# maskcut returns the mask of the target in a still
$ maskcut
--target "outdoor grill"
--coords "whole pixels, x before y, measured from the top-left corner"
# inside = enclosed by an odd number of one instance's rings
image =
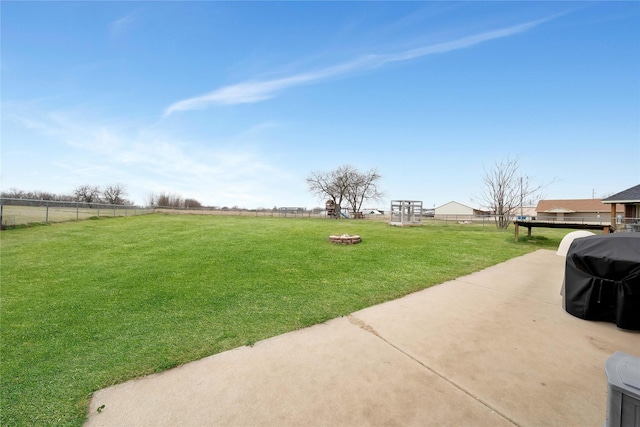
[[[640,233],[617,233],[590,236],[576,239],[572,242],[567,254],[564,281],[564,305],[567,312],[582,319],[615,322],[618,327],[623,329],[640,330]]]

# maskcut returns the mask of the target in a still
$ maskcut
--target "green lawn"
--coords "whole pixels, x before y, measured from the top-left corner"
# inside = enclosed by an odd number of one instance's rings
[[[478,270],[539,248],[555,249],[566,230],[534,230],[535,239],[513,243],[513,231],[499,232],[493,226],[442,224],[408,228],[391,227],[381,222],[314,219],[150,215],[85,221],[1,231],[1,425],[82,425],[91,392],[135,377],[164,370],[183,363],[343,315]],[[328,243],[329,234],[361,234],[363,243],[347,247]]]

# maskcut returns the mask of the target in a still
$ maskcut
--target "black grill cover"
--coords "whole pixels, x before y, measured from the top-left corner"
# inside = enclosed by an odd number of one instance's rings
[[[568,313],[583,319],[615,322],[619,328],[634,330],[640,330],[640,232],[597,235],[575,239],[572,243],[567,254],[565,272],[565,308]]]

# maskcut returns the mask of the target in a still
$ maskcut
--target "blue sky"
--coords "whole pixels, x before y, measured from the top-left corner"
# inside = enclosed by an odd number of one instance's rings
[[[77,185],[124,184],[132,201],[145,205],[149,194],[165,192],[196,199],[207,205],[251,208],[281,206],[315,207],[323,204],[307,190],[305,180],[311,171],[328,171],[344,164],[380,172],[384,201],[367,204],[385,208],[392,199],[422,200],[426,206],[438,206],[453,200],[478,208],[483,169],[508,156],[520,158],[520,171],[540,184],[555,180],[545,191],[547,199],[604,197],[640,183],[640,2],[148,2],[3,2],[1,8],[1,167],[1,188],[71,193]]]

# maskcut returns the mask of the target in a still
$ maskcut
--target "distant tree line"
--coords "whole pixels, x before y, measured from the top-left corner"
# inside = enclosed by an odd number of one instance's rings
[[[12,188],[7,191],[1,191],[0,196],[5,198],[52,201],[71,202],[96,203],[101,203],[119,205],[132,205],[133,203],[126,198],[127,192],[123,184],[109,184],[103,188],[98,186],[83,184],[74,188],[71,194],[59,194],[43,191],[26,191]]]
[[[184,198],[181,196],[176,194],[160,193],[159,194],[151,193],[148,197],[148,205],[156,207],[185,208],[188,209],[201,208],[202,204],[198,200],[191,198]]]
[[[71,195],[62,194],[62,195],[44,191],[25,191],[13,188],[12,188],[7,191],[3,191],[0,193],[0,197],[4,198],[25,199],[36,200],[59,201],[63,201],[70,202],[74,201],[74,197]]]
[[[126,187],[122,184],[118,183],[104,186],[104,187],[86,184],[80,185],[74,188],[70,194],[59,194],[43,191],[26,191],[14,188],[0,192],[0,197],[16,199],[68,202],[101,203],[116,205],[133,205],[133,202],[126,198],[127,194]],[[184,198],[178,194],[164,193],[151,193],[148,197],[148,205],[156,207],[187,208],[187,209],[204,207],[198,200],[191,198]]]

